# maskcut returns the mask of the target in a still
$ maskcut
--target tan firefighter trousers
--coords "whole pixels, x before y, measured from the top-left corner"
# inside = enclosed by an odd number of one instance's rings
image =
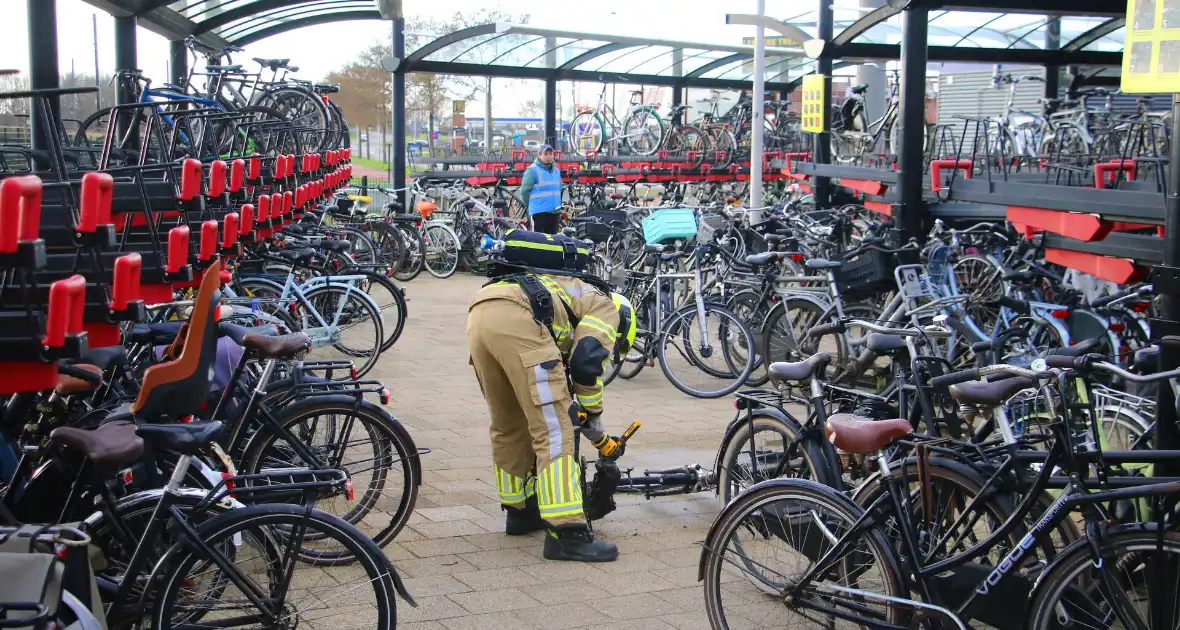
[[[561,355],[548,330],[534,320],[528,307],[508,299],[493,299],[474,304],[470,309],[467,330],[471,360],[490,412],[490,434],[495,476],[501,504],[519,509],[535,493],[542,518],[553,526],[584,523],[579,469],[573,457],[574,434],[568,411],[571,402]]]

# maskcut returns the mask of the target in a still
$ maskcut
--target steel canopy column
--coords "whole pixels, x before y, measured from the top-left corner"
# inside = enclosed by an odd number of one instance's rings
[[[391,181],[405,212],[411,210],[405,206],[408,197],[406,191],[406,154],[407,150],[406,129],[407,120],[405,107],[406,97],[405,46],[404,32],[405,22],[400,1],[396,3],[396,15],[392,22],[392,56],[399,63],[392,74],[391,95],[392,102],[391,110],[392,114]]]
[[[761,208],[763,204],[762,179],[764,168],[763,162],[764,152],[763,153],[765,103],[765,30],[761,23],[756,28],[753,62],[753,85],[751,127],[750,186],[750,198],[749,202],[751,222],[761,222],[762,212],[756,208]],[[757,14],[759,18],[765,15],[765,0],[757,0]]]
[[[57,39],[56,0],[28,0],[27,9],[30,70],[30,88],[35,90],[40,89],[52,89],[60,87],[59,82]],[[31,125],[31,142],[34,149],[45,150],[49,148],[49,135],[53,130],[45,129],[41,119],[42,99],[33,99],[30,121]],[[50,116],[51,120],[57,121],[60,111],[60,103],[57,95],[49,98]]]
[[[544,120],[543,124],[544,142],[552,145],[557,148],[556,124],[557,120],[556,112],[557,108],[557,81],[556,77],[550,77],[545,79],[544,108]]]
[[[830,42],[834,35],[834,20],[831,0],[819,0],[817,27],[817,38]],[[831,160],[831,131],[826,131],[814,135],[813,162],[817,164],[828,164]],[[829,177],[815,177],[814,182],[814,202],[817,209],[826,207],[830,203],[831,187]],[[831,75],[833,68],[833,60],[826,51],[817,61],[816,72],[825,77],[825,92],[831,102]],[[821,112],[823,129],[828,130],[831,126],[831,107],[827,106]]]
[[[685,88],[681,85],[677,85],[672,88],[672,107],[676,107],[682,105],[683,103],[684,92]]]
[[[188,72],[188,52],[184,42],[180,40],[170,41],[170,82],[179,86],[183,86],[187,80]]]
[[[115,17],[115,62],[116,72],[124,70],[133,70],[137,68],[137,39],[136,35],[137,19],[134,15]],[[120,83],[115,97],[119,105],[135,101],[135,95],[129,86]]]
[[[492,140],[493,136],[492,131],[493,122],[492,105],[492,77],[486,77],[485,102],[484,129],[483,131],[484,137],[485,155],[490,155],[492,151]]]
[[[899,173],[899,213],[894,216],[895,224],[902,227],[902,241],[914,236],[919,238],[927,232],[927,219],[923,199],[923,161],[925,149],[925,104],[928,24],[929,10],[926,6],[914,3],[904,13],[900,65],[899,114],[900,126]]]
[[[1059,91],[1061,67],[1056,65],[1047,65],[1045,69],[1044,98],[1057,98]],[[1053,17],[1046,25],[1044,48],[1048,50],[1060,50],[1061,26],[1060,17]]]
[[[1165,223],[1163,268],[1159,269],[1153,280],[1160,295],[1159,319],[1151,321],[1153,335],[1162,336],[1180,334],[1180,283],[1180,214],[1180,169],[1174,165],[1180,165],[1180,142],[1172,142],[1170,148],[1170,163],[1165,211]],[[1180,442],[1177,425],[1176,401],[1172,387],[1162,386],[1158,388],[1157,415],[1154,433],[1154,449],[1175,449]],[[1180,367],[1180,354],[1170,350],[1167,345],[1161,345],[1159,368],[1166,371]],[[1171,137],[1180,132],[1180,96],[1173,95]],[[1173,462],[1156,464],[1155,475],[1175,476],[1180,472],[1180,466]],[[1168,499],[1165,508],[1170,511],[1175,503],[1173,499]]]

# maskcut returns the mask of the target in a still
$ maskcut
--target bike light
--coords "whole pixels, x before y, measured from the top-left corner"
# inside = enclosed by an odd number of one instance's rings
[[[227,490],[232,491],[236,489],[236,485],[232,480],[233,475],[229,473],[223,472],[221,474],[222,479]],[[231,493],[231,497],[233,496]]]
[[[379,393],[379,397],[381,402],[383,406],[388,406],[391,398],[390,392],[386,389],[382,388]]]
[[[346,488],[346,494],[348,501],[353,502],[355,495],[355,491],[350,479],[345,481]]]
[[[1130,308],[1135,312],[1140,313],[1147,311],[1150,308],[1151,304],[1150,302],[1138,302],[1132,304]]]
[[[1067,319],[1070,313],[1068,309],[1058,309],[1051,312],[1051,316],[1055,319],[1062,320]]]
[[[1113,322],[1109,324],[1108,329],[1113,332],[1120,333],[1125,330],[1125,325],[1120,322]]]
[[[350,372],[351,380],[357,380],[358,376],[357,373],[357,369],[355,365],[354,364],[350,364]]]
[[[804,256],[801,254],[792,254],[791,256],[790,254],[790,259],[795,262],[800,263],[804,262]]]

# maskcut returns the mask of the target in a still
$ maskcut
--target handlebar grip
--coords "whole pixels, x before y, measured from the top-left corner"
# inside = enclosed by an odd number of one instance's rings
[[[1122,299],[1138,292],[1135,290],[1125,290],[1113,294],[1096,299],[1091,304],[1092,307],[1099,308],[1117,300]]]
[[[842,322],[835,322],[833,323],[823,324],[810,328],[806,334],[810,337],[817,338],[828,334],[845,332],[846,328],[845,324]]]
[[[1051,368],[1066,369],[1072,369],[1076,366],[1078,361],[1083,358],[1065,355],[1050,355],[1045,358],[1046,365]]]
[[[981,379],[980,370],[974,368],[944,375],[932,378],[930,382],[931,387],[938,389],[943,389],[951,385]]]

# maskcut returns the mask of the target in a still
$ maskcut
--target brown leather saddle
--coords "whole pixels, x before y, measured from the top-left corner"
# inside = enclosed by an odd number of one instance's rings
[[[870,454],[878,451],[893,442],[912,433],[913,428],[909,421],[903,418],[884,420],[872,420],[850,414],[841,413],[830,416],[827,422],[826,431],[830,439],[837,448],[850,453],[859,454]]]

